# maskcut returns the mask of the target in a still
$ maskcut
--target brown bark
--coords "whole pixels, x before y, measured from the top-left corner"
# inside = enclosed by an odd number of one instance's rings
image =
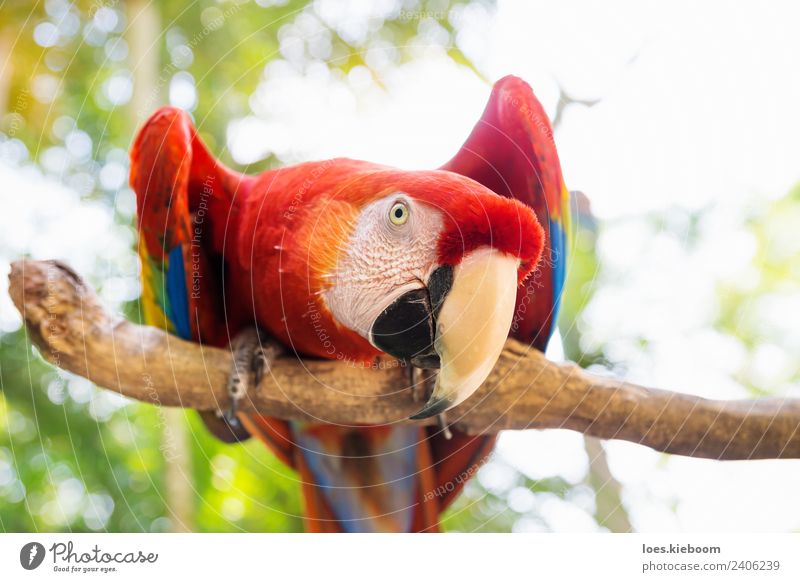
[[[599,438],[628,440],[670,453],[717,459],[800,458],[800,399],[766,398],[747,400],[710,400],[686,394],[642,387],[617,379],[591,375],[572,364],[558,364],[547,360],[540,352],[510,339],[492,374],[476,394],[447,415],[457,428],[472,433],[493,433],[503,429],[566,428]],[[49,361],[128,397],[160,405],[212,410],[228,405],[225,386],[232,359],[230,351],[183,341],[156,328],[137,325],[107,313],[92,290],[68,267],[54,262],[23,261],[13,264],[10,279],[10,295],[26,321],[31,339]],[[258,388],[250,393],[242,408],[285,419],[315,420],[343,424],[380,424],[402,422],[420,406],[409,393],[406,370],[390,360],[381,361],[375,370],[342,362],[311,360],[287,356],[276,359]]]

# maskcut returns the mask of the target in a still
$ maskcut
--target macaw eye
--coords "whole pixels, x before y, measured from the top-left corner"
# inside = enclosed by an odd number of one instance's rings
[[[389,215],[390,220],[394,225],[399,226],[404,225],[408,221],[409,215],[409,210],[406,204],[402,202],[396,202],[391,208]]]

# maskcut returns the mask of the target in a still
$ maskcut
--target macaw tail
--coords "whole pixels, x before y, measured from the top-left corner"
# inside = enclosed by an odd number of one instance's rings
[[[441,513],[448,507],[493,448],[494,437],[474,437],[455,431],[451,440],[445,439],[438,428],[427,428],[404,425],[365,427],[349,427],[302,423],[284,423],[263,417],[250,417],[244,422],[250,432],[265,441],[275,453],[298,471],[301,480],[305,507],[304,515],[307,532],[438,532]],[[285,445],[276,450],[279,442]]]

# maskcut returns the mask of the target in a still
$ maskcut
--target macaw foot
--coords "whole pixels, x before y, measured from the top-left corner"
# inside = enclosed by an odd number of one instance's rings
[[[231,343],[233,358],[227,389],[231,404],[225,411],[219,410],[212,412],[201,412],[201,416],[208,429],[218,438],[229,443],[247,440],[250,436],[238,416],[240,405],[251,389],[257,388],[264,374],[268,372],[272,360],[280,354],[281,350],[280,346],[255,327],[247,328],[236,335]]]
[[[431,369],[424,369],[409,365],[409,379],[412,392],[412,397],[415,402],[426,402],[434,390],[438,371]],[[438,424],[443,435],[446,440],[450,440],[453,436],[446,418],[446,413],[442,413],[437,416]]]
[[[229,423],[240,423],[237,417],[237,413],[241,402],[252,388],[257,388],[264,374],[268,372],[272,361],[280,352],[280,346],[255,327],[249,327],[238,333],[234,338],[231,344],[231,349],[233,353],[233,363],[227,386],[227,390],[230,400],[230,406],[223,414],[224,419]]]

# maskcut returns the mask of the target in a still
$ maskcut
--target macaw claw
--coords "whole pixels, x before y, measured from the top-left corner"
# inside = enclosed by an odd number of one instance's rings
[[[230,407],[219,415],[234,431],[245,430],[237,415],[242,401],[248,394],[251,388],[257,388],[261,380],[269,370],[273,359],[279,355],[280,349],[278,344],[266,336],[266,334],[254,327],[248,327],[236,335],[231,343],[233,358],[232,367],[227,386],[227,392],[230,399]]]
[[[420,368],[409,363],[407,366],[408,376],[412,398],[415,403],[425,402],[432,392],[435,385],[436,374],[434,370]]]

